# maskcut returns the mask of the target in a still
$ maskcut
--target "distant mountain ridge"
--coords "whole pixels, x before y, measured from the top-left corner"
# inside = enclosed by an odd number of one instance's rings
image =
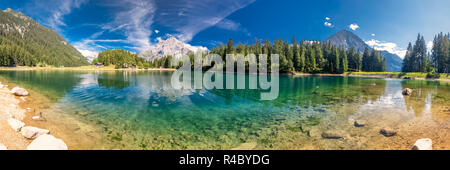
[[[23,65],[35,65],[39,63],[43,63],[56,66],[78,66],[88,64],[83,55],[52,29],[42,26],[31,18],[20,12],[17,12],[9,8],[5,10],[0,10],[0,65],[4,66]]]
[[[349,31],[345,30],[342,30],[332,36],[326,40],[324,41],[326,42],[346,49],[353,48],[362,52],[363,52],[366,47],[371,48],[371,47],[366,44],[363,40],[353,33]],[[386,65],[388,73],[389,72],[400,72],[401,70],[401,66],[403,61],[398,55],[390,53],[387,51],[380,51],[382,55],[386,60]]]
[[[166,56],[172,56],[176,57],[178,55],[183,55],[200,51],[204,52],[209,50],[205,47],[195,46],[190,45],[179,40],[172,36],[171,36],[165,40],[160,39],[159,37],[158,42],[153,48],[143,52],[138,55],[148,61],[152,61],[156,59],[159,59]]]

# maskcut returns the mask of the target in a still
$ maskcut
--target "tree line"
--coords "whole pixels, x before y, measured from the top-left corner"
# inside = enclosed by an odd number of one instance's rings
[[[113,50],[108,49],[98,54],[98,57],[94,59],[92,63],[94,64],[99,62],[106,66],[113,65],[118,69],[119,68],[125,68],[133,66],[133,67],[138,66],[143,68],[144,67],[144,63],[149,63],[144,60],[144,59],[140,57],[136,54],[130,52],[123,49],[111,49]]]
[[[270,58],[271,54],[279,54],[279,64],[280,72],[291,73],[291,72],[314,73],[343,73],[349,71],[377,71],[381,72],[386,70],[386,61],[377,50],[373,49],[365,48],[363,54],[357,49],[351,48],[347,50],[343,48],[332,45],[328,43],[322,43],[315,41],[302,41],[297,43],[295,36],[290,43],[279,38],[272,43],[268,40],[262,41],[256,38],[254,44],[244,43],[246,44],[239,43],[235,46],[231,37],[226,44],[222,44],[217,47],[212,48],[211,51],[202,54],[202,58],[209,54],[217,54],[221,56],[225,65],[226,63],[226,55],[231,54],[245,56],[252,54],[256,55],[265,54],[269,57],[268,61],[270,66]],[[131,64],[140,68],[177,68],[172,66],[172,60],[173,56],[167,56],[151,61],[147,61],[130,52],[123,50],[116,49],[114,50],[107,50],[99,54],[98,59],[94,59],[94,63],[99,61],[105,65],[113,64],[119,69],[123,63]],[[194,60],[194,53],[188,55],[191,61],[191,65],[193,68]],[[248,70],[248,62],[246,66]]]
[[[423,36],[419,34],[413,46],[411,42],[408,45],[407,50],[402,66],[402,72],[412,72],[435,73],[450,73],[450,47],[449,34],[438,33],[440,34],[436,35],[433,41],[433,46],[430,53],[429,53]]]
[[[222,44],[217,47],[211,49],[210,53],[219,54],[223,59],[224,62],[226,54],[241,54],[245,56],[249,54],[254,54],[257,56],[260,54],[265,54],[270,57],[273,54],[279,54],[279,64],[280,72],[291,72],[314,73],[343,73],[349,71],[386,71],[386,61],[377,50],[366,48],[363,54],[357,49],[350,48],[349,50],[327,43],[321,43],[317,41],[301,41],[298,43],[295,36],[290,43],[281,39],[276,40],[272,43],[267,39],[262,42],[259,39],[255,39],[255,43],[250,45],[248,43],[242,44],[240,41],[235,47],[233,40],[230,38],[226,44]]]

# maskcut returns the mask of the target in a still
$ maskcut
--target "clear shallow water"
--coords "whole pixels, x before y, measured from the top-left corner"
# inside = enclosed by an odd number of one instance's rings
[[[51,99],[51,107],[44,111],[52,125],[46,125],[68,143],[70,148],[79,149],[231,149],[243,143],[256,143],[259,149],[301,148],[308,144],[301,141],[308,141],[325,147],[316,146],[312,149],[333,149],[335,144],[323,139],[315,133],[331,129],[340,129],[350,131],[352,119],[365,119],[376,124],[395,126],[425,114],[435,123],[449,120],[450,90],[448,83],[427,81],[412,81],[389,79],[325,76],[310,76],[304,77],[280,76],[280,93],[278,99],[271,101],[258,101],[259,90],[174,90],[170,83],[172,72],[146,71],[106,71],[102,72],[88,71],[0,71],[0,78],[40,93]],[[401,96],[402,88],[412,88],[417,92],[411,97]],[[351,139],[341,146],[357,146],[359,150],[368,148],[365,144],[355,145]],[[360,143],[363,139],[358,139],[355,143]]]

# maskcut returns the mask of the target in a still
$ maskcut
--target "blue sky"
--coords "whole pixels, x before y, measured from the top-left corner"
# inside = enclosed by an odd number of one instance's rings
[[[414,41],[418,33],[423,34],[427,42],[431,41],[436,33],[450,31],[450,1],[446,0],[316,0],[312,1],[300,0],[115,0],[0,0],[1,9],[11,8],[29,15],[43,25],[54,29],[85,55],[94,54],[99,51],[114,48],[124,48],[135,52],[139,52],[150,48],[157,43],[157,38],[165,38],[170,35],[192,45],[203,46],[210,48],[232,37],[235,42],[252,41],[256,38],[273,40],[279,38],[291,40],[294,35],[299,40],[323,40],[342,29],[350,30],[367,42],[369,45],[401,55],[403,54],[408,42]]]

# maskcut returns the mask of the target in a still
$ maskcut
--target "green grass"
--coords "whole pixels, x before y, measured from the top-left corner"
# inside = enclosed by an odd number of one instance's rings
[[[390,76],[394,78],[414,77],[417,78],[430,78],[431,74],[427,73],[411,72],[406,73],[396,72],[346,72],[346,75],[377,75],[386,76]],[[450,79],[450,74],[444,73],[440,73],[442,74],[438,74],[439,79]],[[437,78],[436,76],[435,78]]]

